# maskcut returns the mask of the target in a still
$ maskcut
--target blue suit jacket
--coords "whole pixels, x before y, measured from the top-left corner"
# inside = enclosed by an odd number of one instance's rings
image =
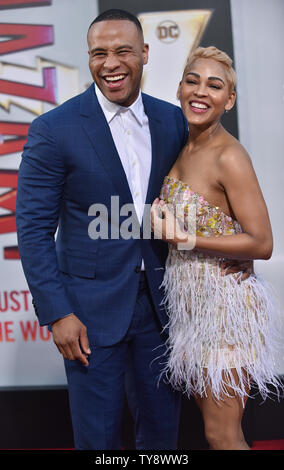
[[[165,312],[160,306],[162,293],[159,288],[163,277],[163,269],[167,253],[167,243],[153,239],[131,238],[127,240],[121,237],[92,239],[88,233],[89,224],[95,217],[87,214],[91,205],[97,203],[104,204],[111,219],[111,196],[119,196],[119,206],[133,202],[128,183],[108,126],[92,85],[83,93],[34,120],[30,126],[28,140],[23,153],[19,171],[16,215],[20,256],[40,324],[45,325],[70,313],[74,312],[87,327],[89,336],[99,345],[110,345],[120,340],[126,332],[131,319],[137,294],[141,261],[143,257],[155,307],[163,326],[166,320]],[[187,125],[180,108],[142,93],[145,111],[148,116],[152,143],[152,165],[146,202],[150,205],[159,194],[163,179],[175,161],[187,138]],[[120,217],[120,224],[130,215]]]

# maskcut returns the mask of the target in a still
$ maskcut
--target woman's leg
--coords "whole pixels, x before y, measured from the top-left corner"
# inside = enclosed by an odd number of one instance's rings
[[[216,400],[216,399],[208,388],[206,397],[195,397],[197,403],[201,411],[203,417],[205,428],[205,435],[211,450],[249,450],[249,447],[245,440],[242,429],[242,419],[247,396],[242,400],[240,397],[234,394],[233,390],[228,387],[227,389],[229,396],[223,395],[220,400]],[[237,383],[238,377],[236,371],[232,371]],[[249,388],[246,392],[249,393]]]

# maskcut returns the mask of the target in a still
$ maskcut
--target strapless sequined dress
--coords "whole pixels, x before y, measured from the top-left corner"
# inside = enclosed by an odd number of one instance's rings
[[[240,282],[239,278],[240,274],[231,274],[221,277],[220,258],[203,254],[192,250],[181,250],[169,243],[169,252],[162,286],[165,292],[164,305],[169,316],[167,349],[168,353],[164,373],[174,388],[182,390],[189,395],[196,394],[204,396],[208,387],[218,400],[229,386],[233,393],[245,398],[249,376],[264,399],[271,391],[271,385],[279,389],[280,385],[275,372],[275,357],[278,346],[278,337],[279,325],[275,319],[276,312],[281,315],[272,287],[258,275],[252,275],[246,280]],[[173,207],[180,205],[184,208],[184,226],[186,230],[188,207],[194,205],[196,217],[196,234],[200,236],[211,236],[230,235],[241,233],[242,229],[238,222],[207,201],[187,184],[173,177],[166,176],[161,191],[160,198]],[[238,379],[232,373],[232,368],[237,371]]]

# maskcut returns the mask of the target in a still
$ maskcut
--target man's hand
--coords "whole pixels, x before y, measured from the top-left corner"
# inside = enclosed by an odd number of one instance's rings
[[[242,272],[242,276],[241,274],[239,281],[243,281],[249,278],[251,276],[250,275],[254,274],[254,269],[253,260],[223,260],[220,265],[221,269],[221,273],[223,276],[226,275],[234,273],[238,273]]]
[[[52,325],[53,340],[63,357],[70,360],[79,360],[83,365],[87,366],[89,365],[88,356],[91,352],[89,347],[89,343],[87,334],[87,330],[84,324],[80,321],[76,315],[73,313],[56,321]]]

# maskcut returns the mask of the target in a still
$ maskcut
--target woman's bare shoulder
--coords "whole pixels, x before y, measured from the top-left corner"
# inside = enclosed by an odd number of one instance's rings
[[[224,170],[232,168],[232,170],[235,168],[239,168],[245,167],[252,166],[252,162],[250,157],[247,151],[244,147],[236,138],[229,134],[225,140],[223,145],[220,150],[218,157],[218,162],[219,168]]]

